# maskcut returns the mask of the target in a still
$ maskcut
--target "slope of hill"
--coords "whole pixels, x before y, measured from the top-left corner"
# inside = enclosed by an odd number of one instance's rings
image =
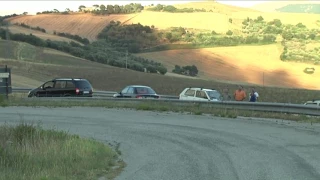
[[[320,4],[320,2],[318,1],[302,0],[298,0],[300,1],[271,1],[258,4],[255,5],[250,7],[252,9],[257,10],[263,12],[274,12],[278,11],[275,9],[278,9],[284,7],[288,5],[292,5],[307,4]]]
[[[145,58],[152,58],[164,64],[168,67],[168,72],[171,72],[175,65],[183,66],[188,65],[197,65],[199,72],[199,77],[205,79],[209,79],[229,81],[241,83],[247,82],[250,83],[271,86],[276,86],[302,88],[320,89],[320,85],[317,83],[320,73],[318,70],[318,66],[313,66],[309,64],[301,63],[294,63],[284,62],[279,59],[282,50],[280,45],[267,45],[265,46],[248,46],[226,47],[210,48],[186,50],[173,50],[157,52],[136,54]],[[316,69],[315,74],[307,74],[302,71],[307,67],[315,67]]]
[[[230,14],[234,12],[244,12],[244,11],[249,12],[253,12],[257,11],[253,9],[240,7],[223,4],[216,2],[212,0],[211,1],[207,0],[208,1],[195,2],[179,4],[173,5],[177,8],[180,9],[187,8],[200,9],[204,9],[208,12],[212,12],[224,14]]]
[[[185,7],[206,7],[211,8],[210,4],[214,4],[215,11],[213,12],[176,13],[154,12],[145,10],[140,13],[132,14],[107,15],[103,16],[86,13],[79,13],[66,15],[58,14],[45,14],[30,16],[22,16],[9,18],[10,23],[24,23],[34,27],[38,26],[45,29],[50,34],[54,31],[75,34],[92,41],[96,40],[97,35],[108,25],[110,21],[119,21],[125,24],[140,23],[143,25],[153,26],[158,29],[165,29],[173,27],[181,27],[189,29],[207,30],[210,31],[214,30],[218,33],[225,33],[231,29],[241,30],[242,26],[241,22],[248,17],[254,19],[261,15],[265,20],[270,21],[274,19],[279,19],[286,24],[297,24],[301,22],[309,28],[317,28],[316,21],[320,19],[317,15],[309,14],[276,13],[267,13],[251,11],[245,8],[242,8],[225,5],[214,2],[199,2],[197,3],[192,3],[177,5],[182,8]],[[233,19],[233,23],[229,23],[229,19]]]
[[[72,41],[81,44],[81,42],[75,41],[71,39],[63,37],[56,35],[51,34],[53,33],[46,33],[35,30],[29,29],[16,25],[9,25],[8,28],[10,31],[11,32],[15,34],[18,33],[28,34],[32,34],[44,40],[51,39],[49,40],[56,41],[61,41],[70,42]],[[2,28],[6,28],[8,27],[4,27]],[[1,29],[1,25],[0,27]]]
[[[215,88],[221,90],[229,84],[216,81],[212,81],[197,79],[193,79],[182,77],[166,76],[133,71],[128,69],[114,67],[77,58],[61,52],[49,49],[38,48],[25,43],[21,43],[10,41],[6,41],[0,40],[0,64],[7,64],[12,70],[12,83],[14,87],[27,87],[34,88],[53,78],[61,77],[86,78],[91,82],[95,90],[100,90],[119,91],[124,87],[130,84],[139,84],[151,86],[160,94],[166,94],[177,95],[186,87],[194,86],[197,87],[206,87]],[[259,92],[265,94],[270,94],[269,97],[273,97],[272,91],[268,92],[265,88],[261,89],[258,87]],[[23,58],[19,58],[19,54],[25,54]],[[5,49],[10,50],[8,53],[3,53]],[[38,56],[33,56],[34,52],[37,52]],[[234,84],[234,88],[230,86],[232,91],[236,86]]]
[[[57,14],[47,14],[35,15],[21,16],[7,19],[11,24],[18,23],[23,23],[30,26],[34,27],[38,26],[45,29],[48,33],[53,34],[54,31],[58,32],[69,33],[74,35],[78,35],[82,37],[87,38],[91,41],[96,40],[96,37],[102,30],[104,28],[108,25],[110,21],[117,21],[124,22],[133,17],[137,15],[135,14],[114,15],[106,16],[99,16],[91,14],[85,14],[81,13],[79,14],[71,14],[67,15]]]
[[[290,4],[283,7],[277,9],[275,10],[281,12],[298,13],[307,13],[320,14],[320,4]]]

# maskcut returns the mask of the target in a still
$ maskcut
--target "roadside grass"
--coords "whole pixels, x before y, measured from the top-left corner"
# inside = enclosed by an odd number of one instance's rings
[[[5,104],[5,106],[16,106],[39,107],[43,106],[46,107],[86,107],[93,107],[116,108],[133,109],[137,110],[146,111],[169,112],[187,113],[197,115],[209,114],[216,117],[237,118],[238,116],[245,117],[271,118],[276,119],[290,120],[300,122],[320,123],[320,118],[315,116],[309,116],[297,114],[284,113],[280,112],[270,112],[247,110],[241,110],[224,107],[219,107],[201,106],[199,103],[193,102],[192,105],[185,106],[184,104],[173,104],[170,102],[141,102],[119,101],[115,102],[102,100],[87,101],[67,100],[69,101],[60,100],[52,101],[24,100],[18,97],[12,97],[8,100],[3,101]]]
[[[118,154],[109,147],[102,143],[89,139],[85,139],[81,138],[77,135],[70,135],[66,132],[53,129],[47,130],[42,129],[40,125],[35,125],[22,122],[16,126],[5,124],[0,126],[0,179],[13,180],[19,179],[22,180],[60,180],[64,179],[73,180],[87,180],[96,179],[104,176],[110,178],[114,178],[125,165],[123,161],[118,161]]]

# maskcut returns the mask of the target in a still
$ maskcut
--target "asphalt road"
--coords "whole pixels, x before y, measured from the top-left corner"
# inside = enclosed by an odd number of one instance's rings
[[[0,122],[16,123],[22,120],[36,122],[41,120],[45,127],[56,127],[86,137],[91,137],[107,143],[115,141],[119,143],[123,159],[128,165],[116,180],[213,180],[217,179],[238,180],[316,180],[320,179],[320,125],[303,124],[286,121],[248,119],[244,118],[233,119],[221,118],[203,115],[199,116],[193,115],[169,113],[161,113],[141,111],[94,108],[42,108],[9,107],[0,109]]]

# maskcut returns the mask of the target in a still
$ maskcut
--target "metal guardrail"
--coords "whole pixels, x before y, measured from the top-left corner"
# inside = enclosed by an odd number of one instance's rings
[[[261,111],[268,112],[277,112],[295,114],[302,114],[316,116],[320,116],[320,106],[311,106],[298,104],[276,103],[249,102],[226,101],[218,102],[211,102],[191,101],[171,99],[131,99],[121,98],[99,97],[83,97],[79,98],[75,97],[43,97],[41,98],[25,98],[25,100],[30,101],[46,101],[50,100],[55,101],[89,101],[87,100],[96,101],[108,101],[124,103],[126,104],[133,103],[137,104],[145,102],[156,102],[154,103],[163,102],[168,102],[171,104],[178,106],[193,106],[215,108],[221,108],[243,110]]]
[[[93,96],[96,97],[114,97],[112,96],[118,92],[112,91],[95,91],[94,89],[93,94]],[[12,88],[12,92],[19,92],[24,93],[29,91],[33,89],[29,88],[23,88],[17,87],[19,88]],[[178,96],[164,95],[160,95],[160,98],[171,99],[179,99],[179,97]]]
[[[226,101],[218,102],[194,101],[180,100],[175,96],[171,96],[162,95],[162,98],[158,99],[138,99],[116,98],[111,97],[117,92],[109,91],[94,91],[94,97],[52,97],[30,98],[26,98],[23,100],[30,101],[44,101],[42,100],[49,101],[47,100],[56,101],[89,101],[87,100],[96,101],[111,101],[127,103],[155,102],[169,102],[172,104],[179,106],[192,106],[197,105],[200,107],[221,108],[243,110],[262,111],[273,112],[277,112],[299,114],[303,114],[307,115],[320,116],[320,106],[314,106],[299,104],[279,103],[257,102],[248,102]],[[13,88],[13,92],[25,92],[31,90],[26,88]]]

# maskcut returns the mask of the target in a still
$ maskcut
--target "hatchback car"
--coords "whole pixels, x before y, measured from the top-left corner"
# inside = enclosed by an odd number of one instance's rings
[[[85,79],[62,78],[61,78],[57,78],[46,82],[39,87],[32,90],[28,92],[28,97],[65,97],[69,96],[82,97],[92,97],[93,93],[93,89],[89,81]]]
[[[316,106],[320,106],[320,100],[311,100],[313,101],[308,101],[305,103],[303,104],[306,105],[311,105]]]
[[[141,98],[154,99],[159,99],[160,97],[151,87],[139,85],[128,85],[130,86],[126,86],[122,91],[118,93],[113,95],[113,97],[118,98],[138,98],[143,99]]]
[[[190,87],[191,88],[186,88],[180,93],[179,98],[181,100],[199,101],[220,101],[222,100],[222,96],[220,92],[214,89],[195,88],[194,88]]]

